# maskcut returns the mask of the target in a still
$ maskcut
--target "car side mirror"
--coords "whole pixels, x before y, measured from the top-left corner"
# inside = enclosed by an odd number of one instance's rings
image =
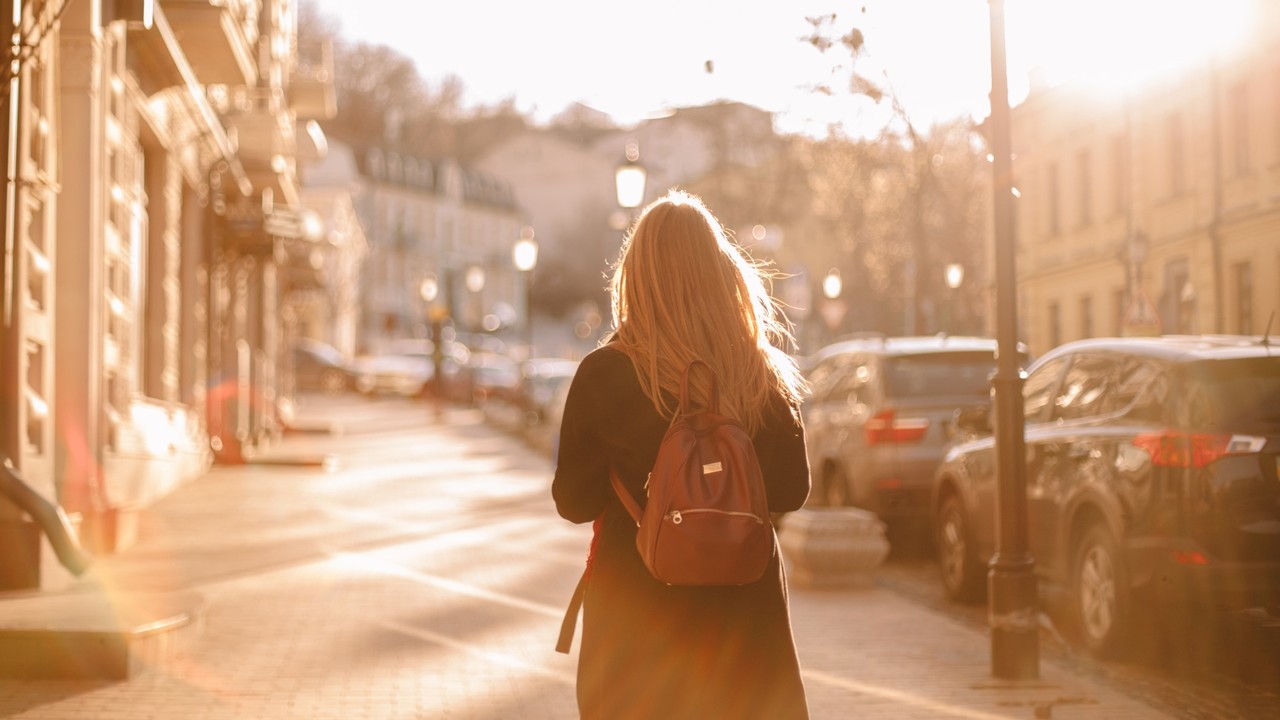
[[[952,425],[960,434],[977,435],[988,435],[993,432],[991,408],[985,405],[957,409],[954,413]]]

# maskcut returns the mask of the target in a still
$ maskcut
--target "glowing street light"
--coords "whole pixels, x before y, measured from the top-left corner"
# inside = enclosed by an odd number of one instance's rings
[[[523,286],[522,292],[518,293],[518,297],[523,304],[525,343],[529,358],[534,357],[533,346],[533,317],[530,299],[531,275],[538,262],[538,244],[534,238],[535,234],[533,228],[528,225],[521,229],[519,238],[513,246],[512,253],[513,265],[519,273]]]
[[[484,289],[486,279],[484,270],[481,266],[473,265],[468,268],[466,272],[464,281],[467,289],[473,293],[479,293]]]
[[[839,298],[842,292],[843,286],[840,271],[833,267],[824,278],[822,284],[823,293],[826,298],[832,300]]]
[[[428,304],[434,302],[438,295],[439,289],[439,285],[436,276],[432,273],[428,273],[421,281],[419,288],[419,294],[423,301]]]
[[[627,142],[625,149],[625,161],[615,169],[616,194],[618,205],[629,210],[640,206],[644,199],[647,176],[647,170],[639,161],[639,150],[637,141],[632,140]]]

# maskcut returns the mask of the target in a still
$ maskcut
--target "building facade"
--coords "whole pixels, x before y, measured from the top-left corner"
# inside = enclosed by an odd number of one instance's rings
[[[377,353],[397,339],[426,337],[429,307],[437,307],[457,333],[501,333],[523,323],[522,281],[512,263],[512,248],[527,220],[521,215],[511,186],[487,174],[464,168],[452,160],[418,157],[375,146],[362,149],[340,142],[331,142],[327,158],[304,169],[303,179],[307,192],[343,192],[348,194],[369,246],[361,277],[360,333],[351,347],[338,346],[348,353]]]
[[[1262,334],[1280,307],[1280,74],[1280,26],[1273,3],[1257,3],[1258,18],[1247,41],[1162,81],[1119,97],[1071,86],[1035,90],[1012,114],[1018,267],[1019,314],[1023,335],[1037,355],[1065,341],[1086,337],[1129,334],[1227,333]]]
[[[86,546],[107,553],[129,544],[138,512],[180,484],[204,472],[215,459],[234,463],[278,433],[287,368],[280,350],[292,281],[285,271],[308,236],[295,172],[299,150],[316,152],[314,133],[298,133],[299,124],[332,111],[332,92],[322,74],[300,74],[295,62],[296,0],[76,0],[71,2],[10,0],[0,15],[20,18],[11,55],[18,60],[2,106],[9,119],[3,145],[10,170],[3,210],[6,232],[0,374],[0,449],[24,484],[68,516]],[[0,552],[6,567],[32,567],[36,572],[3,581],[10,587],[49,584],[38,576],[57,564],[43,561],[30,510],[0,497]]]

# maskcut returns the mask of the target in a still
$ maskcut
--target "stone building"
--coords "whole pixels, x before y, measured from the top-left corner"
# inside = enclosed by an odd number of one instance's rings
[[[215,458],[234,463],[278,433],[287,369],[282,351],[296,278],[287,272],[318,238],[306,228],[296,176],[297,158],[322,152],[322,135],[305,121],[332,113],[332,88],[325,74],[296,66],[296,0],[11,0],[0,4],[4,22],[17,15],[16,72],[1,105],[8,119],[0,150],[11,169],[3,202],[7,246],[0,290],[4,312],[0,332],[0,451],[44,505],[61,509],[91,550],[108,553],[129,543],[137,513],[176,486],[204,472]],[[57,529],[32,522],[49,516],[0,496],[0,587],[31,587],[56,582],[56,562],[41,562],[40,529],[55,538]]]
[[[1122,96],[1068,86],[1037,89],[1012,112],[1016,220],[1020,325],[1032,352],[1038,354],[1072,339],[1138,333],[1262,333],[1280,306],[1280,88],[1280,14],[1272,3],[1257,3],[1259,15],[1247,40],[1178,74]],[[1270,332],[1280,331],[1278,319]]]
[[[325,160],[305,167],[302,177],[308,192],[342,191],[348,194],[368,243],[368,254],[363,263],[359,336],[351,348],[339,347],[345,352],[378,352],[398,339],[426,337],[429,305],[441,308],[457,333],[501,332],[523,323],[522,281],[512,263],[512,248],[527,220],[520,212],[511,185],[446,158],[421,157],[378,146],[361,148],[334,141]]]

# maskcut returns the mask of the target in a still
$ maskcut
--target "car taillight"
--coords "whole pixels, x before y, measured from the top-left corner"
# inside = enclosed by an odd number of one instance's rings
[[[1133,441],[1134,445],[1148,452],[1154,466],[1179,468],[1202,468],[1227,455],[1258,453],[1266,443],[1266,438],[1241,435],[1165,431],[1158,433],[1145,433],[1137,435]]]
[[[895,410],[889,409],[881,412],[869,419],[865,426],[866,440],[868,444],[897,443],[906,443],[918,441],[923,438],[929,426],[929,420],[924,418],[898,418]]]

